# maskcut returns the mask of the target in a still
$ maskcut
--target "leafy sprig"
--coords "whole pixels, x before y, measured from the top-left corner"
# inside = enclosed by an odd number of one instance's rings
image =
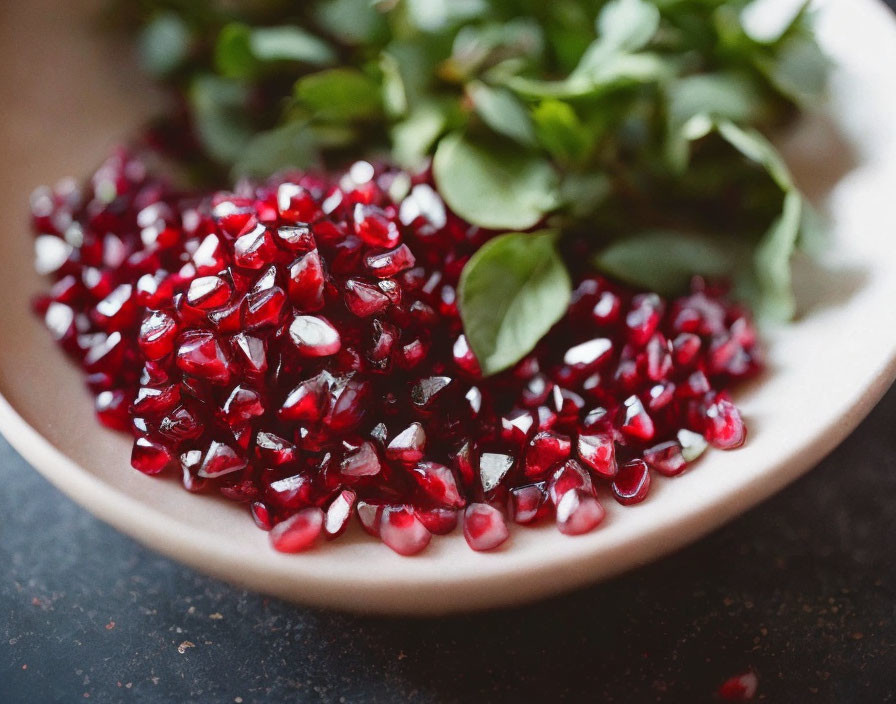
[[[384,155],[409,168],[419,168],[431,158],[434,180],[450,208],[477,225],[509,232],[483,248],[471,261],[461,280],[459,298],[468,339],[487,373],[500,371],[524,356],[562,313],[569,296],[569,279],[556,246],[569,232],[589,240],[595,267],[638,286],[673,293],[694,274],[728,277],[761,314],[786,319],[794,314],[789,265],[793,251],[812,236],[812,212],[766,134],[824,92],[827,64],[813,37],[808,10],[772,0],[412,0],[321,0],[296,4],[278,0],[143,0],[141,48],[146,68],[186,97],[195,130],[208,156],[235,176],[263,176],[290,166],[304,167],[368,155]],[[755,21],[774,13],[778,21],[761,26]]]

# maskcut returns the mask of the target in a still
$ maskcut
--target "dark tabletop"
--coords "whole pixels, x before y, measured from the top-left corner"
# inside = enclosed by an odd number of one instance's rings
[[[481,702],[486,701],[713,702],[716,689],[729,677],[751,671],[759,678],[757,700],[784,702],[874,703],[896,701],[896,388],[849,439],[814,471],[779,495],[690,548],[611,582],[518,609],[428,620],[366,618],[303,608],[238,590],[151,553],[95,519],[58,493],[0,439],[0,702],[106,701],[187,702],[319,701],[324,702]]]

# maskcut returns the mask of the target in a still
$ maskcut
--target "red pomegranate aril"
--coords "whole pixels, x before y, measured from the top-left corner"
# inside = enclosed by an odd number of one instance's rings
[[[247,331],[254,331],[263,327],[274,327],[279,325],[285,311],[286,295],[283,290],[278,287],[274,287],[269,289],[249,294],[246,300],[246,305],[243,320],[243,329]]]
[[[263,415],[265,410],[262,400],[258,392],[253,389],[239,385],[233,389],[222,407],[222,415],[231,426],[249,421],[253,418]]]
[[[356,511],[362,528],[370,535],[377,538],[380,538],[380,523],[385,506],[378,504],[374,504],[364,501],[358,501],[356,505]]]
[[[443,507],[454,508],[462,508],[467,504],[460,494],[453,472],[448,467],[434,462],[429,461],[418,463],[409,473],[428,500]]]
[[[313,223],[321,217],[322,213],[315,198],[302,186],[291,183],[283,183],[278,188],[276,198],[281,217],[286,220],[301,223]]]
[[[209,310],[223,305],[229,300],[232,293],[232,288],[226,280],[218,276],[207,276],[194,279],[187,290],[186,301],[190,306],[204,310]]]
[[[514,522],[521,524],[530,524],[549,514],[550,508],[545,482],[540,482],[513,488],[510,492],[510,509]]]
[[[214,384],[227,384],[231,377],[230,361],[216,336],[212,332],[198,331],[192,333],[184,339],[177,352],[176,358],[177,366],[184,372]]]
[[[643,457],[646,463],[652,468],[656,470],[665,476],[675,476],[684,471],[687,467],[687,462],[684,458],[681,445],[676,441],[668,441],[643,450]]]
[[[590,476],[575,459],[570,459],[558,468],[554,472],[548,483],[548,490],[551,501],[555,507],[566,493],[574,489],[579,489],[589,494],[593,492],[593,484]]]
[[[644,345],[658,328],[663,310],[663,304],[658,295],[652,294],[639,294],[633,297],[631,307],[626,315],[625,324],[628,330],[630,341],[639,347]]]
[[[353,222],[355,234],[367,244],[373,246],[391,248],[396,246],[400,239],[400,233],[396,225],[381,208],[369,205],[357,204],[353,212]]]
[[[487,494],[499,486],[504,479],[515,464],[515,460],[513,456],[507,454],[486,452],[481,454],[479,464],[479,476],[483,492]]]
[[[308,357],[321,357],[333,355],[341,349],[341,338],[337,329],[325,317],[301,315],[295,317],[289,328],[289,334],[299,354]]]
[[[264,503],[256,501],[250,505],[250,512],[254,521],[259,528],[265,531],[269,531],[273,528],[274,524],[272,512],[270,510]]]
[[[509,530],[503,515],[499,510],[485,503],[472,503],[465,509],[463,521],[463,534],[469,546],[476,551],[489,551],[499,547],[509,538]]]
[[[706,425],[704,433],[706,438],[711,445],[720,449],[729,450],[742,446],[746,438],[746,430],[737,407],[723,394],[719,394],[708,402],[705,413]]]
[[[95,401],[95,408],[97,417],[102,424],[111,429],[126,432],[130,431],[130,418],[129,409],[130,401],[127,395],[121,390],[104,390],[97,395]]]
[[[571,454],[571,441],[568,436],[548,431],[540,431],[530,441],[526,450],[524,469],[525,476],[531,479],[540,479],[547,475],[551,468],[558,463],[565,461]]]
[[[754,699],[758,689],[758,678],[754,672],[745,672],[745,673],[732,677],[727,680],[721,685],[717,691],[718,697],[726,701],[750,701]]]
[[[315,507],[310,507],[302,510],[289,518],[276,524],[269,533],[271,544],[277,551],[287,553],[297,553],[311,548],[321,534],[324,521],[324,515],[322,509]]]
[[[595,497],[579,489],[572,489],[564,494],[557,505],[556,512],[556,522],[558,530],[563,534],[572,536],[581,535],[591,531],[603,521],[605,516],[605,510]]]
[[[426,528],[432,535],[446,535],[452,532],[457,526],[459,510],[453,508],[435,507],[436,508],[417,509],[415,513],[416,517]]]
[[[199,476],[207,478],[216,478],[239,471],[245,468],[247,464],[246,459],[242,457],[229,445],[216,441],[212,441],[204,453],[197,472]]]
[[[598,338],[582,343],[569,349],[564,356],[564,363],[569,366],[587,368],[591,368],[606,360],[612,352],[613,346],[612,342],[608,339],[604,338]]]
[[[233,244],[234,252],[233,256],[235,264],[245,269],[260,269],[270,262],[276,252],[276,248],[270,232],[264,225],[258,224],[253,230],[237,238]]]
[[[611,491],[618,502],[624,505],[629,505],[641,502],[646,498],[650,485],[650,473],[647,465],[643,460],[637,459],[628,462],[619,468],[619,470],[610,485]]]
[[[420,423],[414,422],[395,436],[388,444],[385,452],[388,459],[408,464],[415,464],[423,458],[426,445],[426,432]]]
[[[142,473],[152,475],[159,474],[171,464],[173,459],[169,449],[160,443],[142,437],[136,439],[133,446],[131,458],[131,465]]]
[[[598,326],[606,326],[615,324],[619,317],[622,305],[619,297],[615,294],[609,291],[604,291],[600,296],[593,308],[591,313],[593,322]]]
[[[652,419],[647,413],[640,399],[636,396],[631,396],[625,400],[622,412],[622,419],[620,427],[621,431],[627,435],[638,440],[648,441],[654,437],[655,433],[655,426]]]
[[[315,249],[306,253],[294,261],[289,268],[288,294],[291,301],[301,312],[315,312],[321,309],[324,305],[325,276],[322,262],[319,252]]]
[[[376,254],[368,255],[365,259],[365,266],[370,273],[379,278],[390,278],[401,272],[414,267],[416,262],[413,254],[406,244],[402,244],[397,248]]]
[[[378,454],[372,442],[364,441],[356,447],[350,449],[343,457],[340,464],[340,473],[345,476],[352,477],[365,477],[378,475],[382,468]]]
[[[354,506],[357,496],[355,492],[350,490],[342,490],[331,502],[326,511],[324,523],[324,534],[327,539],[334,539],[340,536],[347,528],[351,517],[353,513]]]
[[[350,279],[345,283],[344,298],[347,308],[355,315],[362,318],[381,313],[387,309],[391,304],[390,298],[375,285],[356,279]]]
[[[617,466],[615,454],[615,443],[609,435],[603,434],[583,434],[577,438],[577,455],[581,461],[600,477],[611,478],[617,474]]]
[[[169,313],[162,311],[154,311],[145,317],[141,325],[138,337],[138,343],[145,357],[150,360],[159,360],[169,355],[173,350],[175,341],[178,331],[178,324]]]
[[[388,506],[383,510],[379,523],[379,536],[386,545],[398,554],[405,556],[415,555],[427,547],[431,539],[432,535],[409,507],[403,506]]]
[[[450,213],[424,174],[410,175],[360,161],[343,174],[297,174],[263,183],[240,182],[237,193],[180,195],[149,173],[141,162],[121,153],[106,162],[82,191],[44,189],[33,200],[38,265],[55,281],[34,306],[58,344],[84,368],[101,423],[136,436],[133,454],[146,472],[176,464],[186,491],[208,491],[245,504],[260,527],[276,532],[290,551],[341,534],[354,512],[366,530],[403,554],[420,551],[433,535],[451,532],[466,506],[465,533],[484,515],[486,529],[473,537],[479,549],[504,539],[507,515],[520,524],[554,515],[559,531],[575,535],[594,528],[604,515],[596,493],[606,487],[623,503],[637,502],[647,493],[652,469],[665,476],[680,473],[712,444],[726,449],[742,444],[746,431],[726,389],[761,368],[761,354],[752,322],[743,307],[724,301],[722,290],[696,280],[689,295],[666,302],[655,294],[634,292],[594,275],[578,278],[567,313],[537,348],[505,373],[483,378],[458,311],[458,282],[469,259],[495,233],[479,230]]]
[[[130,408],[131,413],[141,416],[156,416],[163,415],[175,408],[180,403],[180,389],[176,384],[162,387],[141,387],[138,392]]]

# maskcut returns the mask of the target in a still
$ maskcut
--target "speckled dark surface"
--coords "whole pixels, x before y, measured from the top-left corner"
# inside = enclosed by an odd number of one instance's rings
[[[896,699],[896,388],[849,439],[809,475],[762,506],[690,548],[612,582],[511,611],[427,620],[362,618],[301,608],[228,587],[151,553],[89,516],[41,479],[4,442],[0,454],[0,702],[102,701],[247,702],[262,701],[389,702],[547,701],[559,693],[571,700],[618,702],[712,702],[715,689],[729,676],[753,668],[759,677],[759,700],[778,702],[878,703]]]
[[[2,439],[0,446],[0,703],[97,701],[102,702],[395,702],[573,701],[637,703],[714,701],[714,692],[727,677],[753,669],[759,679],[758,701],[874,704],[896,700],[896,388],[846,442],[810,474],[779,495],[691,548],[611,582],[515,610],[429,620],[363,618],[302,608],[235,589],[151,553],[97,521],[45,482]]]

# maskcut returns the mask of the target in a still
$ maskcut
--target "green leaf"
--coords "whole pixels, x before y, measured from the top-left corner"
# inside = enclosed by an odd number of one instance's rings
[[[230,163],[239,158],[252,136],[253,132],[246,110],[248,92],[245,86],[232,80],[210,75],[199,75],[193,82],[190,89],[190,98],[194,112],[197,133],[202,143],[212,157],[223,163]]]
[[[714,74],[698,74],[682,78],[671,83],[668,87],[668,109],[670,123],[675,126],[684,125],[690,118],[701,114],[724,118],[737,122],[751,122],[756,115],[756,110],[760,103],[760,97],[753,82],[744,77],[728,73],[716,73]]]
[[[655,54],[649,53],[637,54],[612,54],[597,65],[587,67],[580,72],[578,68],[564,80],[552,81],[533,79],[523,76],[512,76],[505,80],[505,85],[525,97],[536,99],[554,98],[563,99],[598,97],[619,89],[642,84],[654,83],[666,79],[671,73],[671,68],[667,61]]]
[[[724,120],[716,122],[719,134],[744,156],[762,166],[781,189],[787,192],[795,189],[793,179],[788,168],[780,154],[770,141],[757,130],[752,128],[742,128],[730,121]]]
[[[189,29],[183,20],[174,12],[165,12],[154,17],[143,30],[139,38],[138,47],[141,64],[152,76],[162,77],[175,71],[183,64],[189,54],[191,38]]]
[[[830,62],[814,39],[807,36],[794,36],[784,41],[778,51],[778,55],[773,59],[757,58],[756,63],[778,90],[798,104],[810,104],[818,100],[825,93]]]
[[[220,73],[231,78],[247,78],[256,75],[266,67],[279,62],[296,62],[319,66],[334,63],[337,57],[332,48],[325,42],[306,31],[294,26],[270,27],[253,29],[241,23],[231,23],[222,29],[215,48],[215,62]]]
[[[602,8],[598,17],[597,28],[601,43],[617,51],[630,52],[638,51],[647,45],[656,33],[660,23],[660,13],[657,6],[643,0],[612,0]]]
[[[562,162],[573,163],[581,163],[587,161],[594,147],[594,132],[582,124],[573,108],[568,104],[558,100],[545,100],[534,108],[532,115],[538,140],[551,155]]]
[[[560,198],[565,211],[578,218],[585,218],[592,215],[599,206],[604,202],[611,191],[611,185],[609,177],[602,173],[590,172],[569,172],[562,176],[560,187]]]
[[[457,132],[442,139],[437,148],[433,162],[433,174],[441,194],[452,210],[473,223],[491,229],[525,230],[536,225],[558,205],[558,176],[548,161],[536,155],[495,145],[486,146],[468,139]]]
[[[792,191],[785,196],[783,211],[760,241],[755,251],[754,258],[755,274],[761,298],[758,313],[763,316],[778,320],[790,320],[796,311],[796,304],[792,288],[790,261],[797,244],[803,213],[803,200],[799,193]]]
[[[235,178],[247,176],[254,178],[265,178],[277,172],[292,168],[306,168],[314,164],[317,158],[316,139],[305,122],[296,121],[275,129],[258,133],[250,140],[234,165],[232,173]]]
[[[385,111],[392,118],[403,116],[408,110],[408,98],[399,63],[395,57],[387,52],[382,52],[379,64],[383,75],[382,88],[382,98]]]
[[[526,108],[512,92],[503,88],[493,88],[477,80],[467,85],[467,92],[479,117],[493,130],[525,146],[535,146],[536,140],[532,120]]]
[[[448,121],[446,111],[441,105],[433,101],[421,104],[414,109],[405,120],[394,125],[391,131],[392,144],[392,153],[398,164],[410,170],[415,170],[421,166],[423,161],[433,145],[446,128]]]
[[[691,279],[695,275],[718,277],[730,274],[736,263],[732,248],[715,238],[697,234],[663,230],[641,232],[615,241],[598,253],[593,262],[600,271],[633,285],[673,296],[686,290]]]
[[[336,121],[348,121],[372,119],[380,115],[383,109],[380,88],[376,82],[358,70],[347,68],[335,68],[304,76],[295,85],[295,95],[297,100],[321,119]]]
[[[485,14],[488,8],[485,0],[406,0],[407,10],[411,20],[416,27],[423,31],[433,33],[442,32],[450,27]]]
[[[508,368],[524,357],[565,313],[570,299],[571,283],[565,267],[555,248],[556,232],[545,231],[537,233],[509,233],[492,239],[474,254],[463,270],[459,286],[459,306],[467,339],[480,364],[484,375],[491,375]]]
[[[349,45],[359,45],[372,43],[387,32],[387,25],[383,13],[379,12],[370,0],[325,0],[316,4],[313,9],[314,16],[318,24],[332,36]]]

